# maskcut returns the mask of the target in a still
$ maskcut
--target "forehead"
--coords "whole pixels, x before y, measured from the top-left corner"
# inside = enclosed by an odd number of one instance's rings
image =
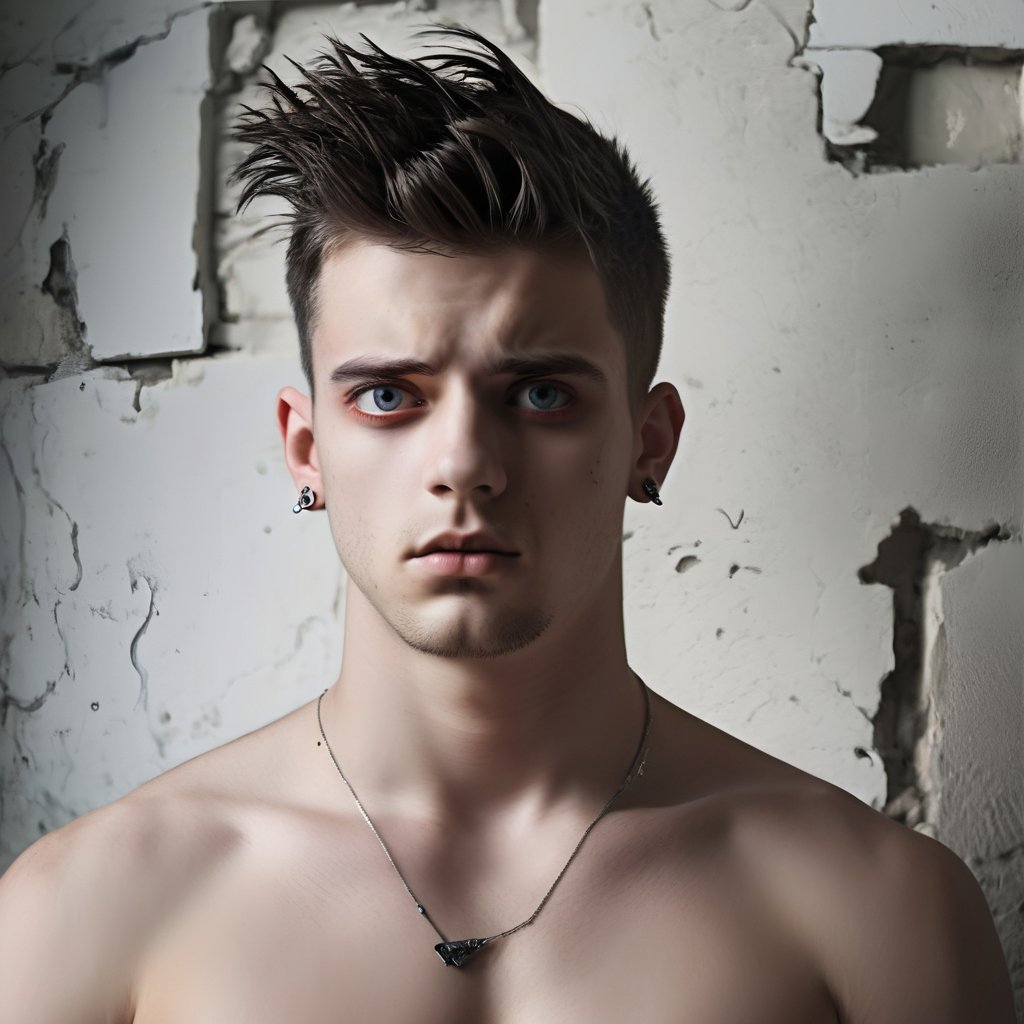
[[[327,376],[338,361],[364,355],[422,359],[441,369],[455,363],[470,369],[492,364],[496,355],[554,352],[580,355],[599,365],[611,380],[625,377],[625,354],[621,338],[609,322],[604,288],[598,274],[584,254],[507,248],[481,255],[449,256],[398,251],[385,245],[359,241],[347,245],[324,261],[318,289],[318,314],[313,334],[316,374]]]

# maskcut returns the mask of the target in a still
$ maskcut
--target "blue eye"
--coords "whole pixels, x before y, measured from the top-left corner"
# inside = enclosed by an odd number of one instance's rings
[[[553,384],[545,382],[541,382],[527,385],[519,391],[517,395],[527,395],[530,404],[524,406],[517,401],[516,406],[522,408],[529,408],[540,411],[550,411],[562,408],[571,403],[572,397],[567,391]]]
[[[353,403],[360,411],[372,415],[396,411],[401,405],[402,399],[407,393],[401,389],[391,385],[383,385],[364,390],[356,396]],[[367,398],[373,405],[364,404]]]

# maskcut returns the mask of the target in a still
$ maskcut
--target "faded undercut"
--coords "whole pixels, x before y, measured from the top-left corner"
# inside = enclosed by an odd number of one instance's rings
[[[387,53],[362,35],[371,52],[362,53],[336,38],[328,37],[329,48],[305,67],[291,60],[301,79],[291,87],[268,67],[271,105],[258,111],[246,106],[233,137],[253,146],[231,176],[243,185],[238,207],[241,212],[256,196],[281,196],[290,206],[286,282],[299,334],[302,370],[313,394],[311,336],[318,314],[317,289],[324,260],[348,242],[359,238],[400,249],[455,256],[514,246],[544,251],[584,245],[604,285],[610,321],[624,339],[630,401],[634,403],[648,391],[659,361],[670,272],[669,255],[649,181],[641,181],[623,145],[547,100],[502,50],[472,29],[434,24],[415,35],[449,35],[475,42],[483,49],[452,48],[407,60]]]

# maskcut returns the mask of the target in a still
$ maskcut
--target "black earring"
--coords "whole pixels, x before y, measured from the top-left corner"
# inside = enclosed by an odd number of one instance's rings
[[[644,492],[651,500],[655,505],[663,505],[663,501],[660,497],[658,489],[654,480],[650,478],[645,478],[642,483],[642,488]]]
[[[311,490],[310,486],[306,485],[302,489],[299,496],[298,502],[293,506],[292,511],[297,514],[303,510],[308,508],[313,505],[316,499],[316,494]]]

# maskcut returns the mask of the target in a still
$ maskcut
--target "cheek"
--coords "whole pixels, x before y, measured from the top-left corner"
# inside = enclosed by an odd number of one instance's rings
[[[629,452],[590,445],[585,450],[577,449],[557,463],[552,475],[541,480],[535,476],[531,496],[544,511],[548,531],[558,536],[557,546],[576,552],[604,550],[620,542],[629,478]]]
[[[525,448],[518,454],[515,467],[509,475],[507,500],[512,506],[522,503],[528,515],[537,516],[547,533],[570,534],[582,528],[588,529],[600,506],[609,500],[608,489],[613,486],[610,463],[590,445],[564,443]]]
[[[331,438],[329,447],[321,460],[321,469],[330,489],[348,495],[362,496],[366,504],[374,505],[383,500],[401,501],[423,479],[424,453],[424,437],[414,429],[406,429],[365,426],[344,422]]]
[[[348,569],[351,562],[361,563],[367,560],[369,551],[374,545],[377,532],[381,529],[381,521],[388,513],[387,486],[382,486],[373,474],[335,457],[330,463],[321,462],[325,504],[331,532],[338,554]]]
[[[628,427],[614,411],[606,409],[599,414],[591,415],[575,429],[563,433],[539,434],[536,444],[523,451],[523,465],[527,472],[544,465],[546,471],[577,482],[585,482],[588,488],[616,486],[627,476],[633,442]]]
[[[368,427],[365,431],[353,430],[349,424],[338,426],[320,448],[320,465],[326,493],[342,508],[347,518],[367,517],[394,492],[399,483],[402,467],[402,455],[396,444],[384,445],[381,438],[373,437]]]
[[[625,499],[629,480],[631,453],[631,438],[624,433],[621,425],[612,423],[588,453],[586,465],[586,479],[588,487],[596,499],[617,503],[620,509]]]

